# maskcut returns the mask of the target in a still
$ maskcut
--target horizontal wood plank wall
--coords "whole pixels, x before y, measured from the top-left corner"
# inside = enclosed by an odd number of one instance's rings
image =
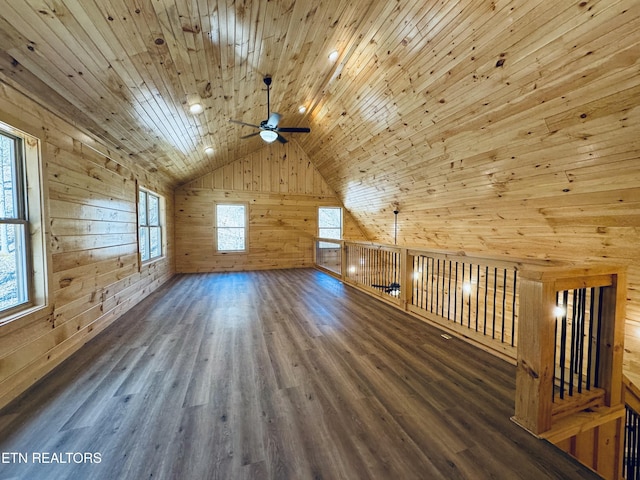
[[[182,273],[308,267],[313,265],[313,237],[317,235],[317,210],[319,206],[343,206],[295,141],[284,144],[271,144],[256,152],[218,169],[177,189],[175,197],[176,227],[176,270]],[[249,206],[248,252],[244,254],[216,253],[214,249],[214,229],[213,218],[214,204],[221,201],[246,202]],[[344,237],[356,239],[365,239],[349,213],[344,214]]]
[[[14,398],[173,275],[173,194],[160,175],[148,173],[135,166],[135,162],[110,151],[67,122],[52,114],[7,85],[0,83],[0,120],[39,138],[41,143],[46,208],[49,216],[48,246],[50,257],[50,280],[49,301],[51,308],[43,314],[26,316],[0,327],[0,408]],[[138,262],[136,194],[136,183],[164,196],[166,200],[167,254],[164,259],[140,267]]]

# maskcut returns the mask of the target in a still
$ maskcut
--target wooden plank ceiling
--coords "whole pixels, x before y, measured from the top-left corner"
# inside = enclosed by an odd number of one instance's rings
[[[254,130],[228,122],[232,118],[255,124],[266,118],[266,96],[262,78],[273,75],[271,106],[282,115],[281,126],[310,126],[311,134],[287,134],[290,141],[297,141],[342,200],[363,219],[370,212],[389,214],[400,203],[406,212],[434,201],[439,214],[457,214],[452,207],[462,205],[468,220],[470,204],[503,195],[510,188],[518,188],[518,200],[524,200],[540,187],[540,172],[567,181],[566,165],[555,167],[550,160],[571,157],[587,165],[594,149],[616,154],[615,146],[630,143],[630,130],[619,132],[621,126],[637,130],[640,10],[638,0],[588,0],[584,1],[510,0],[413,1],[289,0],[257,1],[210,0],[25,0],[4,2],[0,14],[0,66],[4,80],[40,98],[41,102],[128,154],[150,170],[164,174],[174,186],[185,183],[265,146],[259,137],[239,139]],[[366,231],[372,239],[391,240],[390,232],[370,223]],[[420,236],[420,228],[403,216],[403,226],[416,242],[431,240]],[[200,115],[189,114],[189,105],[201,101],[206,110]],[[216,149],[212,156],[202,152],[206,145]],[[592,121],[588,138],[581,126]],[[337,61],[327,59],[332,50],[338,50]],[[606,116],[621,112],[625,114],[613,120]],[[297,112],[300,105],[308,107],[305,114]]]

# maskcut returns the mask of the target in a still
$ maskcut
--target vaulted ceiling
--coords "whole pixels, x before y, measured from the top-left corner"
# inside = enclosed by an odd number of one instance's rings
[[[523,236],[517,222],[525,221],[545,239],[567,215],[554,210],[565,194],[590,195],[602,172],[620,171],[618,188],[632,188],[633,174],[637,176],[640,19],[638,0],[549,1],[545,0],[413,0],[409,1],[295,0],[248,1],[208,0],[10,0],[0,8],[0,66],[2,78],[178,186],[265,146],[259,137],[240,139],[255,130],[228,121],[234,119],[255,124],[267,118],[263,76],[272,75],[271,108],[282,115],[281,125],[312,128],[310,134],[285,134],[290,141],[298,142],[334,190],[364,225],[370,238],[390,240],[389,226],[365,218],[371,212],[389,216],[394,206],[402,205],[402,228],[414,241],[455,248],[467,244],[499,250],[496,240]],[[607,188],[599,203],[615,202],[620,195]],[[512,208],[517,203],[537,208],[530,216]],[[202,102],[205,112],[194,116],[188,109],[193,103]],[[574,195],[572,203],[576,209],[589,200]],[[436,233],[426,228],[425,217],[438,227]],[[215,148],[212,155],[203,153],[206,145]],[[335,61],[328,58],[333,50],[339,52]],[[494,230],[506,218],[505,230]],[[487,234],[495,243],[483,242]],[[465,218],[465,229],[456,221]]]

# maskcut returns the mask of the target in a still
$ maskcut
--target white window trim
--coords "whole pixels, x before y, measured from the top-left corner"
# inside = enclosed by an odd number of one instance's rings
[[[249,251],[249,206],[248,202],[238,201],[214,201],[213,216],[213,223],[214,233],[213,237],[214,249],[215,254],[229,255],[230,254],[247,254]],[[217,214],[217,205],[240,205],[244,207],[245,218],[244,223],[244,236],[245,242],[243,250],[219,250],[218,245],[218,235]]]
[[[319,206],[317,212],[318,215],[317,220],[317,234],[319,238],[328,238],[324,237],[320,234],[321,225],[320,227],[320,210],[325,209],[336,209],[340,210],[340,234],[339,239],[342,239],[344,232],[344,210],[341,206],[327,205],[325,206]],[[329,242],[320,242],[319,247],[322,248],[336,248],[336,246],[328,243]],[[328,228],[327,226],[322,228]]]
[[[158,193],[150,189],[138,185],[136,192],[136,216],[137,234],[138,258],[140,267],[162,260],[166,257],[167,240],[166,229],[166,211],[165,198]],[[140,227],[141,229],[139,212],[140,206],[140,192],[145,192],[147,195],[147,206],[148,204],[148,194],[153,195],[159,199],[159,207],[158,218],[161,235],[161,254],[158,256],[144,260],[142,260],[142,255],[140,233]],[[147,219],[148,217],[148,210],[147,212]]]
[[[46,186],[44,180],[44,164],[42,160],[40,140],[36,137],[0,121],[0,131],[22,140],[23,153],[23,168],[25,205],[28,222],[27,269],[29,276],[29,298],[28,302],[0,312],[0,325],[4,325],[21,318],[37,314],[41,311],[47,309],[43,314],[51,313],[52,307],[49,303],[49,293],[51,289],[51,280],[48,274],[51,268],[51,254],[48,248],[48,243],[47,239],[48,231],[45,227],[49,225],[48,217],[44,202],[46,196]]]

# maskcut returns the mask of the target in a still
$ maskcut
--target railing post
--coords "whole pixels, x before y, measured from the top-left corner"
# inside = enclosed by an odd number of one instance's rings
[[[314,265],[318,265],[317,251],[318,249],[318,240],[317,238],[313,238],[312,242],[313,247],[312,248],[312,260]]]
[[[603,288],[602,335],[599,376],[602,380],[602,386],[605,390],[605,405],[612,406],[623,403],[623,377],[624,329],[626,313],[626,293],[627,289],[626,278],[626,272],[617,272],[612,278],[612,285],[607,287]]]
[[[406,311],[407,310],[412,298],[412,269],[413,257],[409,255],[407,248],[400,248],[400,282],[401,286],[400,293],[400,300],[402,309]]]
[[[525,272],[521,272],[520,281],[520,297],[518,323],[518,347],[516,377],[515,422],[535,434],[539,434],[550,429],[552,420],[552,403],[554,371],[555,328],[554,307],[556,301],[554,283],[542,281],[527,277]]]
[[[347,264],[347,253],[348,245],[346,241],[344,241],[342,245],[341,252],[341,281],[346,282],[348,275],[348,270],[349,266]]]

